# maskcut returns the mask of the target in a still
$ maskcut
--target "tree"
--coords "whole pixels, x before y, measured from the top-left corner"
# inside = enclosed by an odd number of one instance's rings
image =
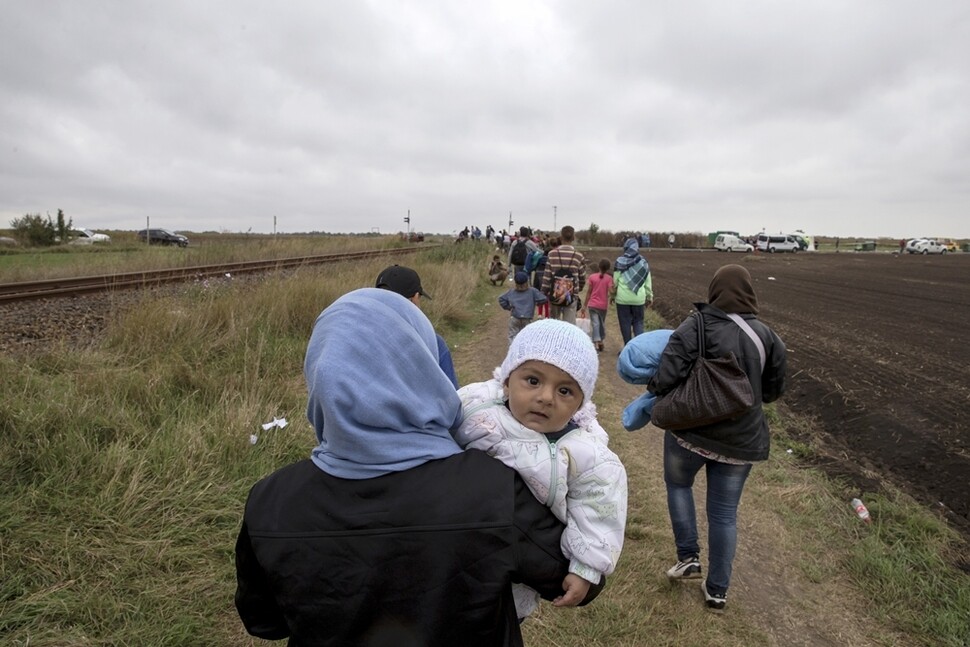
[[[55,244],[57,236],[57,230],[49,216],[45,219],[39,214],[26,214],[21,218],[17,218],[11,221],[15,236],[20,239],[22,243],[32,246],[51,246]]]
[[[66,243],[69,239],[72,226],[72,222],[70,219],[65,222],[64,213],[62,209],[58,209],[56,229],[56,239]]]

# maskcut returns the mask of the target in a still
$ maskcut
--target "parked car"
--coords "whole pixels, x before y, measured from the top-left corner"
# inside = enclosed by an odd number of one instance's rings
[[[855,245],[854,251],[858,252],[863,251],[875,251],[877,246],[876,241],[869,240],[860,242]]]
[[[75,229],[70,232],[72,239],[70,244],[77,244],[81,245],[97,243],[110,243],[111,239],[110,236],[100,233],[95,232],[85,228],[80,229]]]
[[[957,244],[953,240],[946,238],[938,238],[937,241],[950,252],[955,252],[959,249]]]
[[[756,242],[756,246],[759,251],[766,251],[770,253],[779,252],[797,252],[800,248],[800,246],[793,236],[780,234],[776,235],[770,235],[763,233],[758,235]]]
[[[714,245],[715,250],[731,252],[735,251],[748,252],[753,252],[753,246],[734,234],[718,234],[715,240]]]
[[[947,248],[936,240],[934,239],[920,239],[911,246],[908,243],[906,248],[909,253],[920,254],[947,254]]]
[[[919,238],[915,238],[907,241],[905,246],[904,251],[908,253],[919,253],[914,247],[919,243],[920,243],[925,239]]]
[[[137,231],[137,235],[140,241],[151,244],[172,245],[177,245],[180,247],[187,247],[189,244],[189,239],[185,236],[166,229],[159,229],[154,228],[150,229]]]

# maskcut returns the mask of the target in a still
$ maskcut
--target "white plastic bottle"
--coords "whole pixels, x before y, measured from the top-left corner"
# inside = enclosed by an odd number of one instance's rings
[[[868,510],[862,501],[858,497],[851,500],[851,504],[859,518],[867,524],[871,524],[871,517]]]

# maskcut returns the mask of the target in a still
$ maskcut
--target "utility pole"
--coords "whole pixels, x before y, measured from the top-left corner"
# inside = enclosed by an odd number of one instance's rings
[[[508,224],[509,230],[510,235],[512,232],[513,224],[512,213],[510,210]]]
[[[273,215],[273,232],[274,236],[276,235],[277,231],[277,216]]]
[[[557,224],[557,206],[555,205],[553,206],[554,214],[554,223],[553,230],[554,232],[558,231]]]
[[[408,209],[407,215],[404,219],[404,220],[406,224],[406,240],[409,241],[410,239],[410,210]]]

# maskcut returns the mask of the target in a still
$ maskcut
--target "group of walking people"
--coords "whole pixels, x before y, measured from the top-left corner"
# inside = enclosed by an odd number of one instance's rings
[[[508,351],[489,379],[459,387],[449,351],[419,307],[426,294],[415,271],[395,265],[380,274],[374,287],[354,290],[336,300],[316,318],[303,367],[308,394],[307,416],[318,442],[306,459],[281,468],[257,483],[250,492],[236,546],[236,607],[249,634],[268,639],[290,639],[289,645],[441,646],[448,645],[523,645],[520,627],[544,598],[559,608],[591,603],[604,588],[622,553],[627,507],[627,475],[592,404],[598,373],[607,304],[616,302],[625,344],[644,331],[642,310],[652,299],[650,272],[635,239],[627,240],[620,259],[600,261],[597,272],[586,277],[585,258],[574,248],[572,227],[564,227],[536,287],[523,267],[512,274],[516,287],[498,298],[511,312]],[[731,264],[714,273],[707,299],[672,332],[647,389],[661,398],[685,381],[700,350],[696,317],[703,319],[706,355],[735,354],[757,397],[738,418],[684,431],[665,431],[663,469],[677,561],[666,573],[671,580],[703,578],[692,489],[696,472],[706,468],[708,495],[708,573],[700,585],[708,610],[724,611],[737,539],[736,513],[743,486],[754,462],[767,459],[769,434],[761,404],[781,397],[785,381],[785,347],[769,327],[757,320],[758,304],[748,270]],[[549,317],[535,321],[525,315],[522,295],[554,303]],[[586,310],[594,321],[592,337],[575,325],[577,313]],[[745,334],[728,315],[738,314],[751,326],[758,341]],[[572,283],[571,300],[559,293],[564,283]]]
[[[493,285],[500,285],[511,276],[515,286],[499,297],[500,306],[510,311],[509,341],[535,318],[554,318],[576,324],[577,317],[588,319],[592,340],[598,352],[605,349],[607,311],[614,305],[624,345],[644,331],[645,310],[653,303],[652,278],[648,262],[640,253],[638,237],[631,237],[625,241],[622,255],[614,261],[599,259],[596,272],[587,275],[586,258],[574,246],[575,230],[567,225],[547,251],[529,237],[527,228],[521,228],[519,242],[513,244],[509,254],[509,264],[504,266],[498,255],[493,256],[487,273]],[[537,262],[534,278],[529,272],[533,268],[513,257],[518,243],[529,249],[528,254],[543,255],[543,259]]]

